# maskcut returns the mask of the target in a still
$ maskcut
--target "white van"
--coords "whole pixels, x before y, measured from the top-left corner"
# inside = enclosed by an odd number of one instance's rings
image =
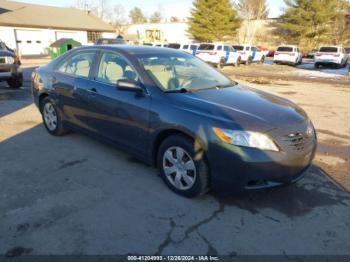
[[[339,46],[324,46],[319,49],[319,50],[315,55],[314,61],[315,63],[315,68],[318,68],[319,66],[330,65],[334,65],[338,67],[346,67],[349,56],[346,52],[344,48]]]
[[[218,43],[207,43],[203,44],[200,44],[197,50],[196,55],[198,57],[205,61],[205,62],[216,65],[218,68],[222,68],[226,65],[230,64],[232,65],[239,66],[241,62],[241,56],[236,52],[232,46],[228,44]]]

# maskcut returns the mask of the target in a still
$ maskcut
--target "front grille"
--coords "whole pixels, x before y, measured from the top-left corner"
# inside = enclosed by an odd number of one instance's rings
[[[308,136],[299,132],[295,132],[297,133],[292,133],[285,136],[283,140],[285,141],[290,148],[296,151],[301,151],[308,147],[310,144],[311,140],[311,136]]]

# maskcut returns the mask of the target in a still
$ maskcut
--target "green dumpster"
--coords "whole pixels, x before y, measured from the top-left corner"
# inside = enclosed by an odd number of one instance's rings
[[[54,59],[71,49],[75,47],[81,46],[81,43],[70,38],[61,38],[50,45],[49,53],[51,58]]]

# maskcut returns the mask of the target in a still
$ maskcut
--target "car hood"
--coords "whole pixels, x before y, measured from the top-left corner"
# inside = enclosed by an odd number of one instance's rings
[[[246,130],[258,131],[262,132],[281,127],[288,126],[305,121],[307,117],[304,111],[299,107],[290,101],[286,99],[258,90],[238,85],[232,87],[217,89],[208,89],[185,93],[173,93],[172,98],[181,109],[204,115],[208,118],[220,120],[230,123]]]

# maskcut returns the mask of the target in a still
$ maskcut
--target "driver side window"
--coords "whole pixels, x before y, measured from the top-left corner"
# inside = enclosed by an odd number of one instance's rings
[[[116,84],[118,80],[123,79],[138,81],[138,78],[136,73],[124,58],[117,54],[111,53],[104,53],[101,58],[98,70],[97,76],[97,80],[109,84]]]

